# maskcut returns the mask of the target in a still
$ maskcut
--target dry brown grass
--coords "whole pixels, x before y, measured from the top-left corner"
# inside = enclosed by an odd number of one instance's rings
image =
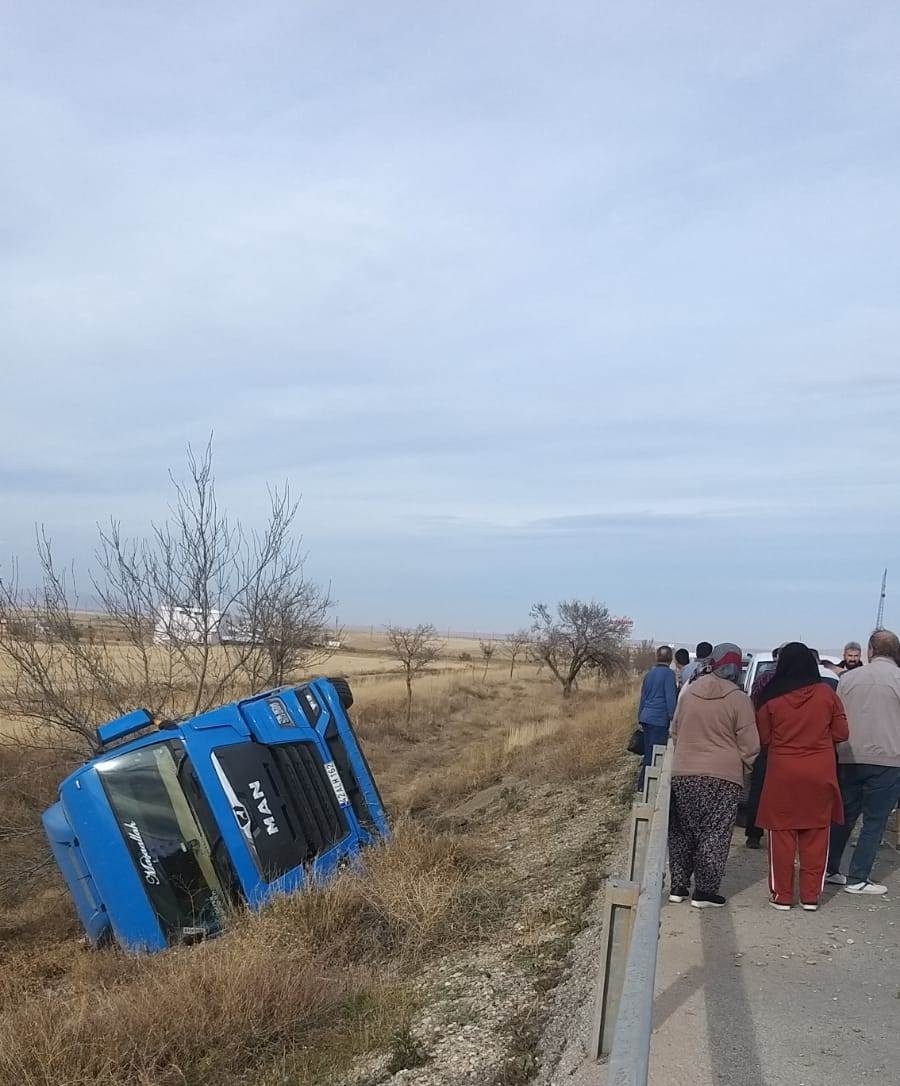
[[[518,682],[480,688],[477,703],[467,708],[481,731],[480,740],[462,746],[453,760],[441,759],[440,764],[427,767],[397,790],[398,800],[406,810],[439,812],[459,798],[506,778],[539,781],[582,779],[605,771],[621,753],[633,727],[634,693],[629,685],[604,691],[602,698],[593,692],[578,693],[565,700],[548,684]],[[447,695],[451,701],[468,688],[458,686]],[[440,747],[439,736],[431,740]]]
[[[40,818],[42,811],[55,800],[58,783],[77,763],[76,757],[67,751],[31,750],[7,741],[0,741],[0,781],[3,799],[0,811],[0,939],[4,928],[2,909],[15,904],[34,893],[34,877],[45,878],[53,874],[50,856],[43,833]]]
[[[30,1086],[106,1084],[217,1081],[240,1076],[256,1056],[263,1062],[270,1050],[294,1044],[329,1026],[338,1007],[369,992],[365,970],[339,971],[288,946],[275,947],[246,933],[240,945],[202,947],[185,965],[177,954],[134,966],[132,983],[83,988],[63,996],[36,996],[15,1007],[0,1022],[0,1082]],[[27,1046],[16,1043],[22,1037],[31,1038]]]
[[[57,957],[39,950],[7,957],[0,1029],[0,1083],[23,1086],[69,1086],[257,1081],[259,1069],[290,1068],[291,1081],[299,1083],[323,1072],[322,1040],[340,1030],[342,1058],[362,1050],[399,1027],[409,1007],[401,982],[431,953],[473,933],[481,915],[479,879],[472,877],[474,859],[456,839],[405,826],[390,843],[367,854],[364,873],[348,873],[309,893],[283,898],[260,914],[245,915],[227,935],[208,944],[138,959],[113,949],[91,953],[68,945]]]

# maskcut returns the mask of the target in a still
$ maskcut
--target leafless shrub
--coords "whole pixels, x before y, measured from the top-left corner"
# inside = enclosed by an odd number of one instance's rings
[[[492,641],[484,641],[482,640],[479,647],[484,664],[484,672],[482,677],[483,681],[486,681],[488,671],[492,659],[496,651],[496,644]]]
[[[505,636],[501,646],[502,653],[510,660],[509,678],[513,679],[516,663],[520,657],[524,658],[531,643],[531,633],[525,629],[521,629]]]
[[[391,653],[400,665],[405,680],[407,696],[406,705],[406,719],[408,724],[411,717],[412,705],[412,684],[414,679],[429,667],[439,655],[444,645],[438,638],[436,628],[431,624],[421,624],[415,627],[404,627],[391,625],[386,628]]]

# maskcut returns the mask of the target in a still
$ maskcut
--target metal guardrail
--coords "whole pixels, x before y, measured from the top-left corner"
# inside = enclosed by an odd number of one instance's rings
[[[608,1057],[607,1086],[647,1086],[654,990],[666,861],[671,781],[672,744],[654,747],[652,765],[645,773],[643,802],[633,804],[629,842],[629,880],[610,879],[607,885],[601,954],[589,1051],[594,1058]]]

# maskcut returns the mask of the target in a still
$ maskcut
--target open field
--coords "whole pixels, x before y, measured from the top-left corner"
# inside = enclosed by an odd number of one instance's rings
[[[346,874],[322,890],[286,899],[258,916],[246,916],[218,941],[141,960],[85,947],[66,897],[53,876],[26,895],[11,893],[0,908],[0,1084],[24,1086],[217,1083],[310,1086],[414,1082],[436,1086],[478,1081],[488,1086],[514,1086],[529,1075],[546,990],[558,980],[569,942],[600,879],[628,800],[633,771],[620,754],[633,720],[633,691],[591,685],[567,699],[530,666],[509,677],[507,663],[495,661],[487,673],[458,660],[459,652],[478,653],[478,642],[449,646],[431,674],[416,682],[412,720],[406,723],[403,684],[378,639],[353,636],[318,673],[350,675],[356,699],[352,715],[397,829],[393,842],[367,856],[365,874]],[[1,752],[0,776],[15,770],[9,802],[19,805],[20,825],[29,825],[52,795],[61,768],[26,752],[15,765]],[[0,841],[0,867],[8,860],[43,848],[39,837]]]
[[[396,660],[392,658],[386,636],[382,632],[366,630],[349,631],[342,635],[341,646],[337,651],[316,651],[309,669],[297,672],[297,678],[316,675],[343,675],[353,679],[355,689],[366,685],[379,701],[390,700],[403,686]],[[436,692],[445,675],[467,675],[481,680],[484,670],[479,641],[456,637],[443,641],[439,659],[416,683],[423,693]],[[93,615],[89,618],[81,615],[83,629],[91,629],[117,669],[138,684],[144,662],[141,655],[133,646],[113,640],[103,640],[110,629]],[[211,648],[210,673],[212,677],[228,668],[235,658],[235,649],[217,645]],[[150,644],[147,651],[150,667],[160,674],[165,673],[167,650]],[[0,714],[0,735],[15,733],[19,722]],[[491,669],[492,674],[503,674],[504,660],[498,647]],[[8,662],[0,658],[0,682],[8,682],[12,676]],[[246,696],[252,690],[238,686],[234,691],[235,696]]]

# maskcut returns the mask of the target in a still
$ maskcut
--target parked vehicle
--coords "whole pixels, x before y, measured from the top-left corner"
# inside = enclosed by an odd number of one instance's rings
[[[260,642],[260,637],[254,634],[253,628],[248,621],[226,614],[218,622],[217,631],[219,643],[223,645],[252,645]]]
[[[208,610],[204,621],[204,610],[196,607],[177,606],[173,607],[162,607],[158,610],[153,639],[155,644],[188,644],[217,643],[219,639],[220,612],[216,610]],[[204,624],[206,628],[206,637],[204,637]]]
[[[113,938],[130,951],[153,951],[214,936],[222,930],[234,905],[261,906],[275,894],[299,890],[349,864],[362,847],[389,833],[383,804],[347,714],[352,702],[350,687],[344,680],[319,678],[296,688],[279,688],[178,722],[154,722],[145,710],[138,710],[96,729],[103,750],[61,782],[58,801],[43,814],[45,832],[91,943]]]
[[[743,688],[748,694],[752,693],[754,684],[759,676],[765,672],[774,670],[777,664],[771,652],[762,652],[747,655],[742,669],[743,681]],[[838,683],[838,676],[830,669],[820,664],[819,669],[820,677],[835,689]]]

